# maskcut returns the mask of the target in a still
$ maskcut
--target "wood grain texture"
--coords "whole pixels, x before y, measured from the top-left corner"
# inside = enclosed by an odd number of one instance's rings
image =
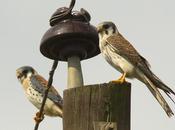
[[[93,126],[94,125],[93,127],[95,128],[92,130],[117,130],[117,126],[116,122],[94,122]]]
[[[68,89],[64,91],[63,120],[63,130],[93,130],[93,126],[94,122],[108,121],[107,120],[108,111],[109,105],[107,104],[110,104],[111,115],[111,121],[117,123],[117,130],[130,130],[130,109],[131,87],[130,83],[119,84],[109,83],[101,84],[91,85],[80,87]]]

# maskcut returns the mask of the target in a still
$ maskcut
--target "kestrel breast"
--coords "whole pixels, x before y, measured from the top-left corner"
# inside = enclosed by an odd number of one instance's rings
[[[32,86],[28,87],[26,90],[26,94],[29,101],[35,106],[36,106],[39,110],[42,104],[43,96],[43,95],[34,89],[33,88]],[[62,110],[57,106],[55,104],[51,99],[47,98],[44,109],[44,113],[47,115],[52,116],[60,116],[60,113],[62,113]]]
[[[114,51],[113,48],[111,46],[107,45],[102,49],[102,53],[104,57],[110,65],[111,65],[120,72],[123,73],[125,72],[127,77],[131,78],[135,77],[133,76],[134,74],[134,67],[128,60],[116,53],[115,49]]]
[[[31,87],[28,87],[26,91],[27,98],[28,98],[31,103],[39,109],[40,109],[42,101],[43,97],[42,99],[42,94],[35,90]]]

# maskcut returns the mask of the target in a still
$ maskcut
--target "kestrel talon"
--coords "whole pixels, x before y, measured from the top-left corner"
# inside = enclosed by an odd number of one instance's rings
[[[139,80],[144,83],[154,96],[165,111],[170,118],[174,114],[168,104],[163,97],[159,91],[159,89],[161,90],[174,102],[171,96],[169,95],[171,94],[175,95],[175,92],[161,81],[150,69],[150,66],[147,60],[139,54],[136,50],[119,32],[114,23],[110,22],[102,22],[104,23],[100,23],[97,27],[97,30],[99,34],[99,37],[100,41],[99,46],[102,54],[108,63],[113,67],[123,74],[121,78],[119,78],[119,80],[112,82],[119,82],[121,83],[125,81],[125,77],[131,78],[135,78]]]
[[[47,81],[35,71],[32,67],[28,66],[23,66],[16,70],[16,75],[18,79],[22,85],[26,95],[28,99],[33,105],[39,109],[40,109],[42,102],[45,90],[47,86]],[[62,112],[63,106],[63,100],[62,98],[53,86],[52,86],[49,91],[48,95],[44,109],[44,114],[55,117],[57,116],[62,117],[63,115],[63,110]],[[41,120],[43,119],[38,119]],[[37,122],[37,119],[36,120]]]

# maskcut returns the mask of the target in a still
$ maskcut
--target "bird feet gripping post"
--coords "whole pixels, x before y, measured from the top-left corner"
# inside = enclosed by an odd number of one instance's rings
[[[116,80],[112,80],[111,82],[113,83],[117,83],[121,84],[126,82],[125,77],[126,77],[126,73],[123,73],[121,77],[120,78]]]

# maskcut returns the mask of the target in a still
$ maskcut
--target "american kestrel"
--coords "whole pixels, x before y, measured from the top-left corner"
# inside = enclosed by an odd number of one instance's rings
[[[174,114],[169,106],[159,91],[159,89],[163,90],[168,97],[174,102],[170,95],[171,94],[175,95],[175,92],[161,81],[150,69],[150,66],[147,60],[137,52],[135,48],[120,34],[114,23],[110,22],[102,22],[104,23],[100,23],[97,27],[97,30],[99,34],[100,44],[99,42],[99,47],[101,51],[102,54],[108,63],[120,72],[122,73],[122,76],[117,80],[112,81],[121,83],[125,82],[125,77],[131,78],[135,78],[139,80],[144,83],[154,96],[160,104],[170,118]]]
[[[42,102],[45,90],[46,90],[47,85],[47,81],[35,71],[32,67],[28,66],[23,66],[16,70],[16,75],[18,79],[22,85],[26,95],[28,99],[33,105],[39,109],[40,109]],[[62,117],[63,115],[63,100],[62,98],[53,86],[50,87],[48,95],[45,105],[44,110],[44,114],[55,117],[57,116]],[[40,119],[35,118],[36,121],[39,121]],[[39,114],[36,114],[36,118],[37,116]]]

